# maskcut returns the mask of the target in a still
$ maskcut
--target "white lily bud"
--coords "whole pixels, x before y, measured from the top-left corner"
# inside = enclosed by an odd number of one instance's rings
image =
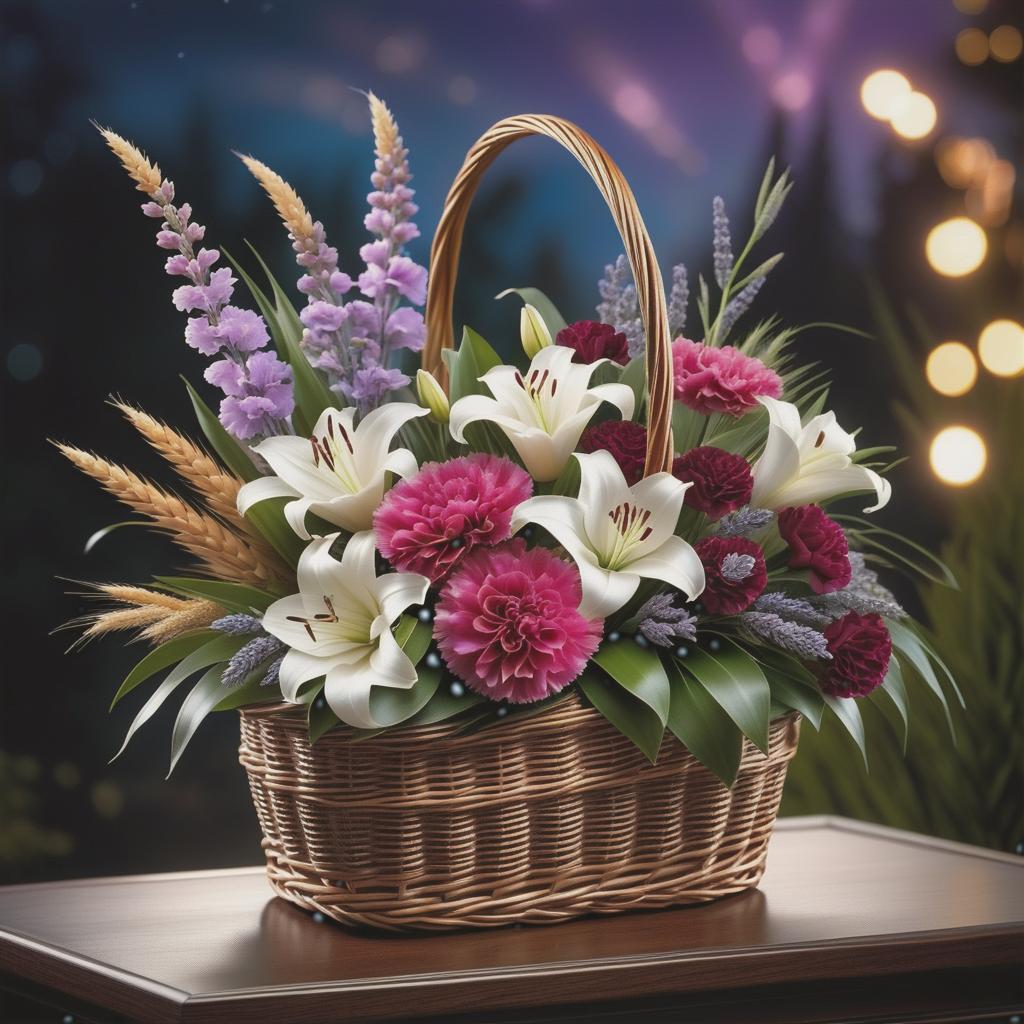
[[[429,411],[430,417],[439,423],[444,424],[448,423],[450,415],[450,405],[449,400],[437,380],[427,370],[419,369],[416,378],[417,391],[420,404]]]
[[[527,303],[522,306],[520,327],[522,346],[527,357],[532,360],[542,348],[551,346],[553,342],[549,331],[543,319],[535,307]]]

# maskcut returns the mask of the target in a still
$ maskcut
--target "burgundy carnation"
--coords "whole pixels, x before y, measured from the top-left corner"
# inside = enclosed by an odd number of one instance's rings
[[[789,568],[810,570],[810,588],[818,594],[830,593],[848,586],[852,574],[846,537],[841,527],[826,515],[818,505],[806,505],[787,508],[779,512],[778,521],[780,535],[790,548]]]
[[[850,612],[825,628],[824,633],[832,659],[819,677],[822,691],[833,697],[865,697],[882,683],[887,673],[892,649],[892,640],[879,614],[860,615],[854,612]]]
[[[558,332],[556,339],[556,344],[574,349],[573,362],[589,364],[605,358],[621,365],[627,365],[629,358],[627,339],[624,333],[616,331],[612,325],[591,321],[580,321],[569,325]]]
[[[506,458],[483,453],[472,454],[440,463],[426,463],[417,474],[393,486],[375,513],[373,521],[378,549],[399,571],[421,573],[437,584],[475,547],[495,544],[509,538],[512,510],[532,494],[532,481],[526,472]]]
[[[746,610],[763,591],[767,582],[767,573],[763,551],[759,545],[745,538],[728,538],[711,536],[701,541],[694,547],[704,566],[706,583],[700,598],[708,612],[715,615],[733,615]],[[741,576],[743,563],[749,564],[749,572]]]
[[[778,375],[757,358],[747,356],[732,346],[716,347],[678,337],[672,344],[674,396],[686,406],[702,414],[724,413],[736,418],[757,407],[758,396],[779,398],[782,392],[782,382]]]
[[[527,549],[523,540],[518,538],[493,548],[481,548],[469,556],[446,583],[437,606],[434,635],[447,665],[469,688],[494,700],[524,703],[540,700],[561,690],[579,676],[602,640],[603,619],[585,619],[577,609],[582,595],[578,569],[543,547]]]
[[[591,453],[601,450],[607,450],[613,457],[621,469],[628,485],[632,486],[642,478],[646,454],[647,432],[645,427],[632,421],[614,420],[597,424],[584,431],[577,449],[583,453]]]
[[[672,473],[679,481],[692,483],[685,493],[684,502],[702,512],[714,521],[744,505],[750,500],[753,486],[753,480],[749,464],[745,458],[713,446],[700,446],[676,457],[672,466]]]

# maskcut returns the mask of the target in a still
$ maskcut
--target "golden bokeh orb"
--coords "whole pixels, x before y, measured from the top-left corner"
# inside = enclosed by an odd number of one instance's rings
[[[987,460],[987,450],[982,437],[970,427],[957,425],[944,428],[935,435],[930,446],[929,457],[932,470],[942,482],[952,486],[966,486],[976,481],[984,471]]]
[[[1012,25],[1004,24],[994,29],[988,39],[988,47],[994,59],[1004,63],[1009,63],[1020,57],[1024,46],[1024,39],[1019,29]]]
[[[999,319],[988,324],[979,335],[978,348],[980,359],[987,370],[995,375],[1005,377],[1015,377],[1024,371],[1024,327],[1019,323],[1010,319]]]
[[[958,58],[962,63],[968,66],[977,66],[984,63],[989,55],[989,38],[984,31],[976,27],[971,27],[962,30],[957,35],[955,41],[955,51]]]
[[[937,120],[937,111],[934,103],[928,95],[918,91],[913,91],[898,102],[890,117],[892,128],[901,136],[909,140],[916,140],[924,138],[930,134],[935,127]]]
[[[945,396],[956,397],[967,393],[975,384],[978,374],[977,362],[973,353],[967,345],[957,341],[947,341],[935,347],[929,354],[926,364],[926,376],[933,389]]]
[[[901,73],[893,69],[879,69],[866,77],[862,83],[860,93],[862,104],[869,115],[879,120],[888,121],[900,105],[912,91],[910,81]]]
[[[933,269],[944,276],[959,277],[970,273],[977,269],[985,259],[988,247],[987,238],[982,228],[970,218],[959,216],[942,222],[931,229],[926,239],[925,248],[927,260]]]

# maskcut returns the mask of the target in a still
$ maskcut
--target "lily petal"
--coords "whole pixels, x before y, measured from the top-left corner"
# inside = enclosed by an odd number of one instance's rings
[[[693,547],[681,538],[672,536],[651,553],[628,564],[629,571],[643,577],[660,580],[678,589],[685,594],[688,600],[695,600],[705,588],[705,574],[702,562]]]
[[[409,420],[429,414],[429,410],[413,403],[405,402],[391,402],[380,406],[367,413],[358,425],[353,442],[358,473],[364,478],[374,475],[381,467],[396,434]]]
[[[328,704],[341,721],[355,728],[370,729],[380,727],[370,712],[369,703],[371,687],[376,680],[377,676],[370,663],[371,659],[367,656],[355,665],[336,666],[326,673],[324,696]]]
[[[604,618],[621,608],[627,603],[636,591],[640,582],[640,575],[631,571],[611,571],[586,561],[578,561],[582,587],[582,598],[579,608],[580,614],[586,618]]]
[[[299,497],[299,493],[278,476],[266,476],[246,483],[239,489],[236,501],[239,514],[244,516],[252,507],[261,502],[275,498],[283,497],[290,498]]]

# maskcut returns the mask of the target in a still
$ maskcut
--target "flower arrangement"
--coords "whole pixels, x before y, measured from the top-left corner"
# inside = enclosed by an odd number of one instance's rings
[[[540,291],[521,289],[520,358],[509,364],[469,328],[437,377],[397,363],[424,346],[427,273],[404,250],[418,235],[407,151],[390,110],[369,95],[376,151],[360,272],[349,274],[294,188],[255,157],[240,157],[269,196],[288,233],[299,267],[300,312],[268,270],[265,288],[206,243],[206,232],[155,163],[108,128],[101,135],[146,198],[142,213],[160,222],[156,245],[169,251],[166,272],[185,279],[171,297],[186,319],[185,343],[210,359],[204,379],[223,393],[217,414],[188,387],[207,450],[131,404],[115,405],[196,494],[189,501],[99,456],[59,444],[68,459],[197,559],[194,575],[157,577],[148,586],[96,584],[96,595],[111,604],[80,619],[86,638],[129,629],[154,645],[117,690],[115,704],[161,672],[167,673],[132,722],[126,741],[182,686],[195,678],[172,729],[171,768],[205,716],[215,711],[283,701],[306,709],[312,741],[340,723],[362,734],[457,718],[465,730],[493,727],[572,697],[590,704],[654,761],[669,731],[729,786],[739,767],[742,736],[766,751],[771,720],[798,711],[814,728],[834,713],[864,750],[859,700],[883,698],[906,724],[908,680],[919,679],[944,705],[955,684],[928,639],[879,580],[875,566],[943,572],[929,553],[857,515],[832,511],[842,499],[867,494],[871,513],[889,502],[890,447],[862,448],[826,408],[828,384],[821,370],[797,363],[790,345],[799,332],[770,317],[744,328],[746,314],[781,254],[748,267],[751,252],[777,216],[792,184],[769,166],[754,208],[753,231],[736,258],[722,200],[713,209],[714,286],[699,278],[697,342],[686,335],[691,300],[686,268],[674,267],[668,304],[672,349],[674,459],[670,470],[644,476],[647,441],[643,319],[624,256],[606,268],[595,319],[567,323]],[[255,308],[236,298],[241,278]]]

